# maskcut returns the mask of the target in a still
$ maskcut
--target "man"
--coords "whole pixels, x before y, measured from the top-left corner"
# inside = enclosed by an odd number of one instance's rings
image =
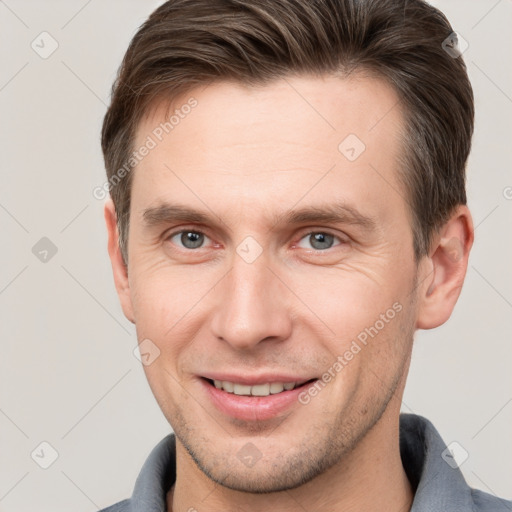
[[[462,288],[473,238],[473,221],[466,205],[465,170],[473,128],[473,95],[453,30],[441,13],[422,1],[370,0],[171,0],[157,9],[135,35],[123,60],[101,136],[111,198],[104,208],[115,283],[125,316],[135,324],[147,378],[160,407],[174,431],[155,448],[142,469],[131,498],[106,509],[112,511],[373,511],[480,511],[512,509],[512,503],[469,488],[456,464],[448,464],[446,446],[433,426],[421,416],[399,414],[415,330],[439,327],[449,319]]]

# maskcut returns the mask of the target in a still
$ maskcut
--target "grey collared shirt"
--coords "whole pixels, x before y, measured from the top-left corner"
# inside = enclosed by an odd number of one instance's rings
[[[421,416],[410,414],[400,414],[400,451],[404,469],[415,493],[411,512],[503,512],[512,511],[512,502],[469,487],[450,452],[437,431],[429,421]],[[132,497],[104,509],[99,512],[166,512],[166,493],[174,483],[176,478],[176,458],[174,434],[170,434],[160,441],[147,458],[136,481]]]

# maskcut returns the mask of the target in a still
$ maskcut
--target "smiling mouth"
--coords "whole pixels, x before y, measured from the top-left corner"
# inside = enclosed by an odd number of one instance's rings
[[[240,396],[255,397],[264,397],[272,395],[277,395],[284,392],[294,390],[301,387],[305,387],[318,379],[311,379],[307,381],[289,382],[272,382],[253,385],[249,385],[226,381],[215,380],[206,378],[202,378],[212,386],[227,393]]]

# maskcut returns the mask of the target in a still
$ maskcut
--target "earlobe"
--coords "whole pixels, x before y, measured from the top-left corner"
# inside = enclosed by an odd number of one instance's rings
[[[448,320],[452,313],[461,291],[466,273],[469,255],[474,239],[473,225],[471,215],[467,207],[460,205],[438,234],[434,242],[428,261],[423,262],[423,284],[419,288],[418,314],[416,327],[420,329],[430,329],[440,326]]]
[[[112,267],[114,281],[120,302],[124,313],[126,317],[130,322],[135,323],[133,312],[128,274],[128,268],[123,259],[119,243],[119,235],[117,223],[117,217],[113,201],[109,198],[105,204],[104,209],[104,216],[107,228],[108,236],[108,251]]]

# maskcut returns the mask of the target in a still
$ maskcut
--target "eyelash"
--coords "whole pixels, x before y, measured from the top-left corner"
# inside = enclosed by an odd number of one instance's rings
[[[316,229],[318,230],[311,230],[302,234],[298,240],[292,244],[295,248],[304,238],[311,236],[313,234],[321,234],[328,235],[332,236],[341,243],[327,249],[322,250],[313,248],[308,250],[318,253],[325,253],[330,250],[347,243],[347,240],[342,239],[341,237],[335,234],[328,231],[322,230]],[[208,238],[210,238],[206,233],[200,230],[194,229],[182,229],[171,233],[165,237],[165,241],[169,241],[177,235],[180,235],[184,233],[191,232],[197,234],[203,235]],[[205,247],[200,247],[196,249],[189,249],[185,247],[180,247],[180,249],[190,252],[198,251]]]

